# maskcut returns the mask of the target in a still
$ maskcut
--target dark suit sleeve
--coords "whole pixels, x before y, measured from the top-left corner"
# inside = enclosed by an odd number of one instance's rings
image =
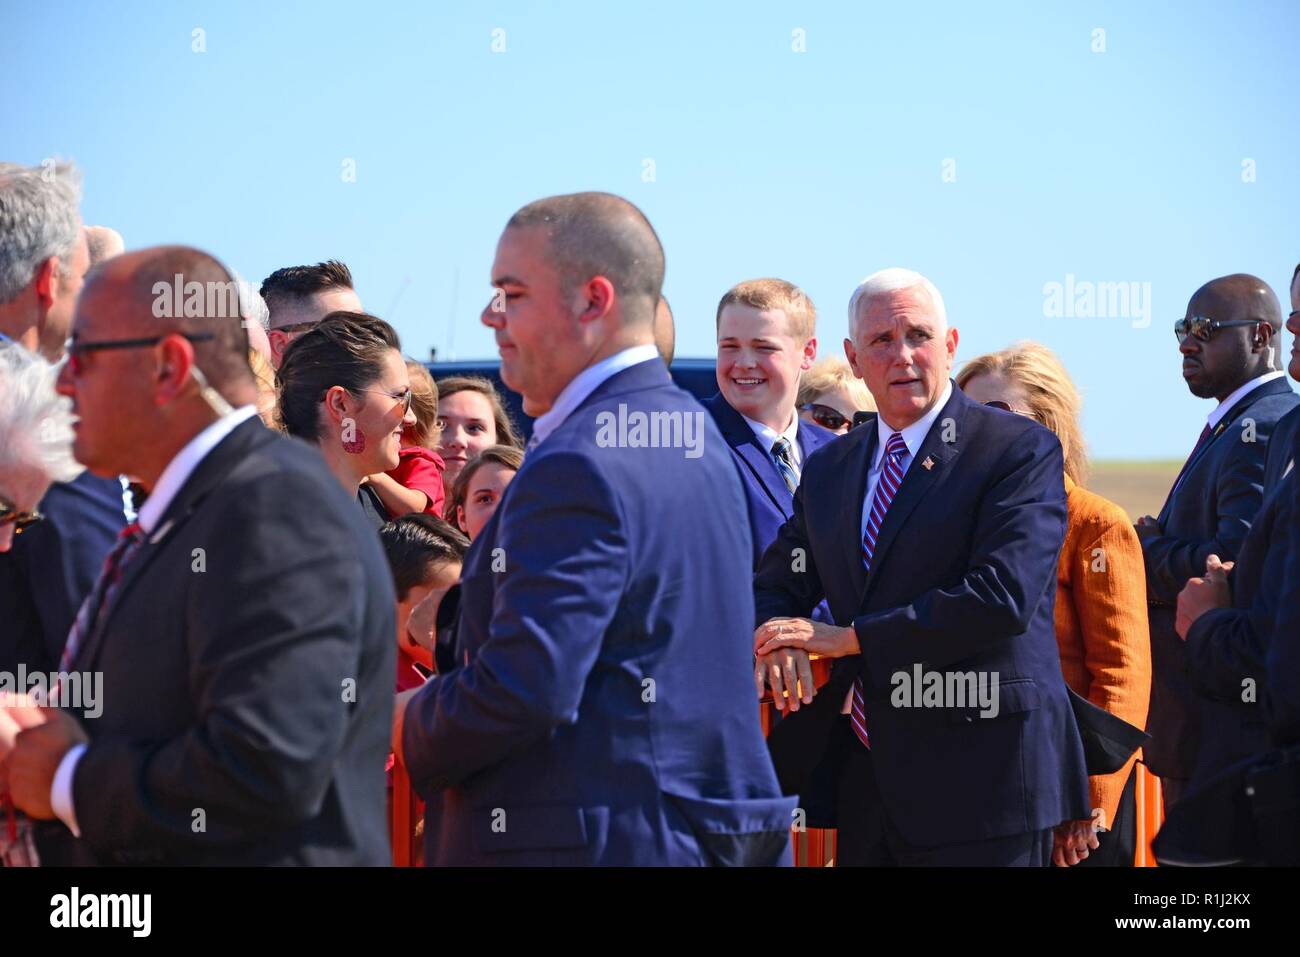
[[[1234,448],[1216,477],[1213,510],[1216,526],[1214,537],[1208,540],[1183,539],[1168,535],[1142,537],[1149,596],[1173,605],[1188,579],[1205,574],[1207,556],[1215,553],[1223,561],[1235,560],[1251,524],[1262,503],[1264,463],[1268,437],[1260,432],[1254,442],[1235,441]]]
[[[863,679],[869,688],[887,685],[892,674],[922,660],[928,668],[940,669],[1026,631],[1041,601],[1054,601],[1058,559],[1065,533],[1067,512],[1062,451],[1057,438],[1045,429],[1035,428],[1020,435],[997,460],[1000,472],[983,491],[974,521],[968,570],[958,583],[925,591],[908,605],[864,614],[853,620],[860,641]],[[929,547],[945,548],[955,532],[932,528]],[[918,541],[907,547],[927,547]]]
[[[586,683],[625,589],[628,573],[624,518],[614,492],[590,460],[578,454],[559,452],[535,458],[514,481],[497,517],[496,557],[504,563],[495,591],[488,636],[469,663],[427,683],[407,705],[403,733],[403,755],[413,783],[422,795],[456,784],[472,774],[500,762],[563,725],[575,723]],[[474,588],[473,579],[464,580],[465,593]]]
[[[296,488],[291,474],[276,482],[215,492],[202,511],[213,516],[195,547],[204,549],[202,566],[191,550],[189,566],[172,570],[174,588],[186,591],[188,673],[179,675],[194,703],[197,721],[177,736],[160,740],[103,735],[93,739],[77,767],[73,783],[74,805],[83,837],[99,852],[122,848],[153,847],[178,850],[247,843],[319,815],[352,710],[358,706],[355,694],[365,631],[365,573],[351,526],[339,516],[320,514],[318,486]],[[387,617],[388,634],[395,632],[394,612]]]
[[[807,482],[800,482],[793,497],[792,516],[781,525],[776,537],[763,554],[754,579],[756,620],[755,627],[774,617],[809,617],[826,595],[813,558],[804,517],[804,498]]]
[[[1220,700],[1241,700],[1243,681],[1248,678],[1258,683],[1264,668],[1264,645],[1248,610],[1233,608],[1222,608],[1209,611],[1196,620],[1187,633],[1186,644],[1188,667],[1198,688],[1209,697]]]

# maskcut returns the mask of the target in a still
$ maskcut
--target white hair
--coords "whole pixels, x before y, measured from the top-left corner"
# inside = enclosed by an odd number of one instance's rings
[[[60,274],[67,275],[68,261],[79,239],[82,227],[79,211],[81,191],[81,174],[72,163],[48,161],[40,167],[31,168],[12,163],[0,163],[0,304],[8,303],[31,282],[39,266],[54,255],[61,258]]]
[[[850,299],[848,307],[849,328],[851,333],[856,324],[862,304],[884,294],[920,286],[927,291],[933,302],[935,314],[941,329],[947,326],[946,308],[940,292],[931,281],[919,273],[905,268],[892,267],[875,272],[866,278],[857,286]]]
[[[42,358],[15,344],[0,342],[0,478],[8,468],[21,465],[37,469],[53,481],[70,481],[83,471],[72,455],[73,419],[70,400],[55,392],[56,368]]]

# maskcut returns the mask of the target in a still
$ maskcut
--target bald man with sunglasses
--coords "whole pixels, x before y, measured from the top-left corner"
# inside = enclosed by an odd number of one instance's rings
[[[1143,516],[1136,525],[1146,564],[1153,671],[1153,681],[1145,761],[1162,778],[1165,807],[1170,808],[1181,798],[1203,758],[1206,739],[1216,731],[1189,670],[1186,651],[1175,626],[1177,596],[1191,578],[1207,575],[1222,579],[1229,571],[1261,506],[1268,440],[1276,423],[1299,403],[1275,357],[1282,314],[1276,295],[1261,278],[1236,273],[1207,282],[1191,297],[1184,317],[1174,323],[1185,383],[1194,396],[1217,401],[1157,517]]]

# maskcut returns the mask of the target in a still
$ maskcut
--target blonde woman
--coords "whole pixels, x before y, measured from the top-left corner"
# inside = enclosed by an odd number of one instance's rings
[[[964,364],[955,381],[971,399],[1033,418],[1057,434],[1063,448],[1068,510],[1067,532],[1058,567],[1055,625],[1064,678],[1071,689],[1094,704],[1140,728],[1145,726],[1150,695],[1151,667],[1143,555],[1130,518],[1116,504],[1084,488],[1088,461],[1079,424],[1080,396],[1064,367],[1050,349],[1035,343],[1021,343],[1000,352],[980,356]],[[1056,863],[1122,866],[1132,866],[1135,852],[1135,754],[1118,773],[1089,777],[1094,822],[1075,822],[1066,828],[1073,838]],[[1104,832],[1092,837],[1093,824]]]
[[[838,434],[844,434],[851,428],[854,415],[861,411],[875,411],[875,404],[863,381],[855,376],[845,358],[831,357],[817,362],[802,375],[796,401],[796,406],[802,419]]]

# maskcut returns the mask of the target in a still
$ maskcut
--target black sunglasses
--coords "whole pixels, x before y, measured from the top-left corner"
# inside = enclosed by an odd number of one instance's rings
[[[850,420],[831,407],[816,403],[809,403],[800,407],[801,410],[809,412],[814,422],[819,425],[832,431],[836,431],[848,425]]]
[[[1173,324],[1176,337],[1180,343],[1190,334],[1200,341],[1209,341],[1216,331],[1223,328],[1238,326],[1255,325],[1266,321],[1257,319],[1227,320],[1216,320],[1201,316],[1179,319]]]
[[[84,368],[80,357],[87,353],[119,349],[142,348],[156,345],[169,335],[179,335],[191,342],[207,341],[215,338],[215,334],[211,333],[188,334],[184,333],[168,333],[160,336],[114,340],[84,341],[69,339],[65,344],[65,350],[68,359],[69,371],[75,376],[80,374]]]
[[[44,518],[42,514],[36,510],[26,511],[19,510],[11,503],[0,499],[0,525],[15,524],[15,534],[20,533],[26,528]]]

